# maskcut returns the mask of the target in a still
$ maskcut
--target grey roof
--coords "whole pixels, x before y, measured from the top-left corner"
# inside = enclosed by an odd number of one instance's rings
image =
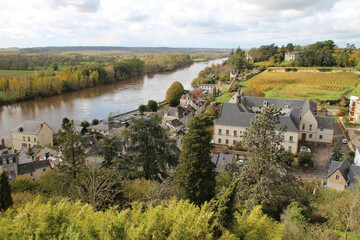
[[[36,161],[23,164],[19,164],[18,167],[18,175],[21,175],[31,173],[35,171],[37,169],[45,168],[49,168],[50,166],[50,161],[48,160],[43,160],[41,161]]]
[[[3,154],[5,155],[0,155],[0,165],[1,165],[16,163],[16,154]],[[12,163],[11,162],[12,160]]]
[[[319,116],[315,116],[315,117],[318,122],[318,128],[325,129],[334,129],[334,119],[331,117]]]
[[[13,132],[20,132],[34,134],[38,134],[41,128],[41,124],[45,124],[48,125],[45,122],[41,121],[33,121],[27,120],[23,122],[23,123],[12,130],[10,131]]]
[[[218,125],[233,126],[242,127],[246,127],[246,128],[250,127],[251,121],[255,119],[255,116],[258,114],[253,113],[241,112],[237,104],[231,103],[224,103],[222,107],[220,119],[214,124]],[[290,117],[285,115],[286,116],[280,116],[280,124],[275,125],[276,130],[280,129],[280,126],[287,126],[287,131],[292,132],[297,132],[298,130],[297,126],[294,123]]]
[[[234,159],[234,155],[230,154],[225,154],[219,153],[221,154],[211,154],[211,160],[216,166],[216,167],[215,171],[218,172],[222,170],[226,165],[231,164],[232,164]]]
[[[348,179],[351,185],[351,183],[353,183],[357,182],[356,176],[360,176],[360,166],[352,165],[351,164],[348,175]]]
[[[31,157],[27,157],[19,155],[18,158],[18,164],[23,164],[28,163],[33,161]]]
[[[0,151],[6,149],[8,148],[2,145],[0,145]]]
[[[110,128],[109,124],[105,123],[100,123],[97,125],[89,126],[88,129],[96,130],[101,131],[108,132],[110,131],[109,127]]]
[[[174,120],[170,120],[169,122],[172,126],[177,127],[178,127],[182,125],[184,124],[179,120],[177,119],[172,119]]]
[[[312,101],[306,100],[299,100],[283,99],[271,98],[257,97],[253,97],[245,96],[243,97],[246,102],[246,106],[252,107],[263,106],[263,102],[266,101],[268,105],[274,105],[274,107],[283,109],[287,105],[289,109],[298,108],[303,108],[304,104],[304,103],[308,101],[312,108],[316,109],[317,103]]]
[[[351,166],[349,161],[346,159],[341,162],[337,161],[332,161],[330,165],[328,175],[327,174],[326,178],[329,178],[332,174],[338,170],[339,170],[343,177],[347,180],[347,176],[349,171],[350,166]]]

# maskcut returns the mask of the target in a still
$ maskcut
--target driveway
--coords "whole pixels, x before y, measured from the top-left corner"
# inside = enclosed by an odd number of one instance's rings
[[[312,155],[312,159],[314,163],[316,169],[321,170],[328,170],[331,156],[332,154],[333,149],[333,145],[329,143],[308,142],[307,142],[300,143],[300,146],[306,146],[310,148],[311,150]],[[334,121],[334,139],[336,140],[340,140],[344,137],[342,133],[337,121]],[[349,152],[349,150],[346,144],[341,143],[342,149],[344,155]]]

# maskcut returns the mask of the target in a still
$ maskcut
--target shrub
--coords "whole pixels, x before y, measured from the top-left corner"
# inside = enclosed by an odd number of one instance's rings
[[[298,154],[298,161],[300,166],[303,167],[313,167],[314,164],[313,163],[311,153],[306,151],[300,151]]]

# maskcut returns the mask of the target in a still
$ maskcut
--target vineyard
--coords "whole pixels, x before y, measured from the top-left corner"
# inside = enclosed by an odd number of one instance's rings
[[[243,91],[245,95],[254,95],[255,92],[260,92],[264,93],[266,97],[276,98],[299,99],[337,100],[354,89],[360,81],[359,75],[351,73],[310,73],[306,72],[302,73],[290,72],[285,73],[279,72],[264,72],[246,81],[246,86]]]

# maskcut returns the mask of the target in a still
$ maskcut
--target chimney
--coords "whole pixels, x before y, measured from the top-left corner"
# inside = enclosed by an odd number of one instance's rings
[[[40,129],[44,128],[43,127],[43,123],[40,124]]]
[[[5,140],[3,139],[1,139],[1,145],[5,146]]]
[[[96,141],[97,139],[97,138],[96,134],[93,134],[93,137]]]

